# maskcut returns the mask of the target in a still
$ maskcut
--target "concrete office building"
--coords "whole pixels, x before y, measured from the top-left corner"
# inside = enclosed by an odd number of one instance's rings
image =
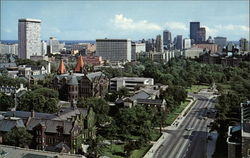
[[[155,49],[156,47],[156,52],[162,52],[163,50],[163,42],[161,36],[162,35],[157,35],[156,38],[156,42]]]
[[[164,49],[170,49],[172,41],[171,34],[171,32],[167,30],[164,30],[163,33],[163,43]]]
[[[187,38],[184,38],[183,41],[183,49],[187,49],[191,48],[191,39]]]
[[[19,19],[18,28],[18,40],[19,44],[18,53],[19,58],[28,59],[30,59],[30,56],[33,55],[41,55],[41,43],[40,36],[41,24],[41,20],[31,19]]]
[[[49,41],[48,42],[49,48],[49,52],[53,54],[53,53],[57,53],[61,51],[64,47],[64,43],[61,44],[56,38],[57,37],[50,37]]]
[[[204,43],[206,40],[206,29],[203,27],[202,27],[197,30],[197,34],[195,35],[197,35],[196,39],[196,43]]]
[[[184,50],[184,54],[185,58],[190,58],[194,59],[195,58],[199,58],[202,53],[203,53],[203,49],[201,48],[192,48]]]
[[[127,39],[96,39],[96,54],[97,56],[101,56],[104,60],[117,61],[131,61],[131,40]]]
[[[110,80],[110,90],[118,91],[120,88],[124,87],[128,88],[130,92],[131,92],[135,91],[137,86],[145,86],[154,85],[154,79],[152,78],[135,77],[115,77]]]
[[[195,44],[197,41],[197,31],[199,30],[200,26],[200,22],[190,22],[190,39],[194,41]]]
[[[18,44],[0,44],[0,54],[13,54],[18,55]]]
[[[176,49],[182,50],[183,48],[183,42],[182,35],[177,35],[176,40]]]
[[[131,51],[132,55],[131,53],[131,60],[136,60],[137,56],[137,54],[141,52],[145,52],[146,50],[146,48],[145,43],[138,43],[132,42],[131,47],[132,50]]]
[[[227,42],[227,38],[225,37],[214,37],[214,43],[218,45],[220,51],[221,49],[222,51],[222,47],[223,48],[226,46]]]

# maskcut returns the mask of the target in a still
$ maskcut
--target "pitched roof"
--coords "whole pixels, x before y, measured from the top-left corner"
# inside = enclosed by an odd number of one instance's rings
[[[58,74],[62,74],[66,73],[66,69],[64,64],[63,59],[61,59],[57,72]]]
[[[45,126],[46,127],[45,132],[52,133],[58,133],[58,127],[62,127],[63,129],[63,134],[71,134],[71,131],[74,125],[73,124],[71,121],[67,121],[63,120],[65,121],[57,120],[49,120],[41,119],[31,118],[31,119],[28,123],[26,127],[28,131],[34,130],[32,129],[40,124]]]
[[[84,66],[83,56],[82,58],[81,54],[78,58],[77,63],[75,67],[74,72],[81,72]]]
[[[15,127],[25,127],[23,122],[22,119],[16,118],[5,118],[7,119],[0,120],[0,131],[7,132],[12,130],[10,129],[13,129]]]

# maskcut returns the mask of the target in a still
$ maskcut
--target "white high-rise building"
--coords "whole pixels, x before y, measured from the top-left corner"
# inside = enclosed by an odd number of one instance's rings
[[[97,56],[101,56],[104,60],[117,61],[131,61],[131,40],[127,39],[96,39],[96,54]]]
[[[145,43],[138,43],[132,42],[132,46],[130,47],[132,47],[131,56],[131,60],[136,60],[138,52],[139,53],[147,51],[146,50],[146,48]]]
[[[41,43],[41,55],[44,56],[47,54],[47,43],[46,42],[42,40]]]
[[[57,53],[61,51],[64,47],[65,44],[64,43],[60,43],[56,38],[57,37],[50,37],[49,41],[48,42],[50,53]]]
[[[187,38],[184,38],[183,41],[183,49],[187,49],[191,48],[191,39]]]
[[[35,55],[41,55],[41,43],[40,36],[41,24],[41,20],[31,19],[19,19],[18,28],[18,40],[19,44],[18,51],[18,56],[19,58],[30,59],[30,56]]]

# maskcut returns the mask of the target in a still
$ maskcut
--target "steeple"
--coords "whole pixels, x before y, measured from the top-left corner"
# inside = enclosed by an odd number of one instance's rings
[[[84,63],[82,55],[81,54],[78,58],[77,63],[75,67],[74,72],[81,73],[83,71],[84,67]]]
[[[60,74],[58,75],[66,73],[66,69],[64,64],[63,59],[61,59],[57,72],[57,74]]]

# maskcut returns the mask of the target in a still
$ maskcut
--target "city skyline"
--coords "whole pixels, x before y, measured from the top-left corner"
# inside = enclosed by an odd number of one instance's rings
[[[50,36],[54,36],[61,40],[94,40],[98,38],[128,38],[134,40],[153,38],[158,34],[162,34],[164,29],[168,29],[174,38],[178,35],[183,35],[184,38],[189,37],[189,22],[194,21],[200,21],[201,27],[205,27],[207,32],[206,37],[213,36],[221,36],[226,37],[230,41],[237,41],[242,37],[249,39],[249,14],[248,1],[222,1],[218,2],[214,1],[209,2],[207,1],[176,1],[178,2],[170,1],[132,1],[126,2],[120,1],[116,2],[104,1],[75,1],[71,2],[67,1],[20,1],[3,1],[1,8],[1,40],[17,40],[18,33],[17,28],[18,19],[25,18],[32,18],[42,20],[41,27],[41,39],[48,40]]]

